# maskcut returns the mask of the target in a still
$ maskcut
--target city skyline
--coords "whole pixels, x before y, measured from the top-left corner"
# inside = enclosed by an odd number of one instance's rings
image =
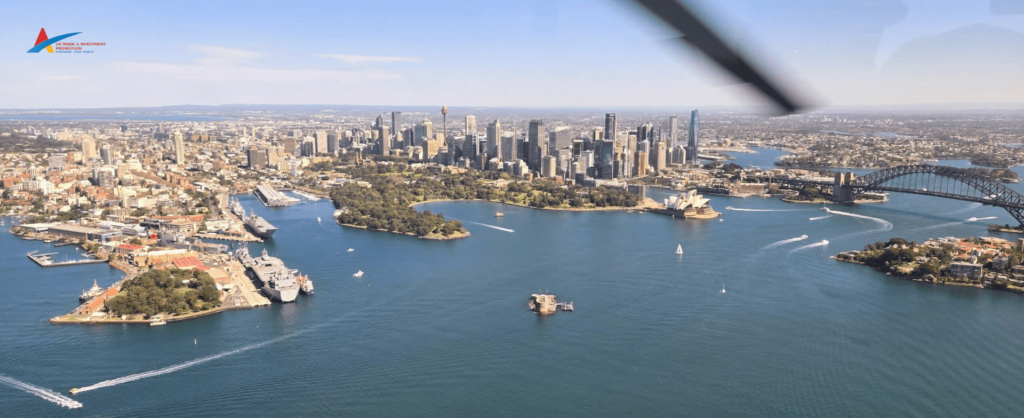
[[[729,85],[701,59],[664,44],[667,32],[623,1],[506,2],[472,3],[453,1],[438,3],[390,2],[369,4],[304,2],[293,6],[244,7],[231,3],[160,6],[105,1],[87,10],[55,4],[51,13],[40,15],[28,5],[10,5],[0,20],[0,51],[7,64],[0,72],[0,109],[146,107],[178,105],[265,104],[450,105],[496,107],[699,107],[760,105],[740,87]],[[787,0],[767,2],[733,0],[698,6],[739,45],[770,58],[787,79],[816,92],[824,105],[861,106],[966,103],[1018,104],[1024,84],[1016,75],[1024,57],[1024,14],[997,1],[923,2],[882,1],[865,4],[816,5]],[[107,42],[93,54],[25,54],[42,27],[54,34],[76,31],[81,40]],[[376,30],[373,17],[385,13],[395,21],[388,31]],[[522,65],[522,56],[532,56],[544,65]],[[312,43],[300,28],[314,28]],[[181,25],[154,24],[171,19]]]

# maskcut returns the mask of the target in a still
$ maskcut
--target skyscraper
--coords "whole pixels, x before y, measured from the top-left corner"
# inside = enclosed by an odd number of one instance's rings
[[[545,133],[543,121],[538,119],[530,121],[529,125],[528,140],[526,160],[530,168],[534,170],[539,170],[541,162],[541,158],[543,155],[541,149],[541,142],[545,137]]]
[[[505,160],[504,156],[502,152],[501,129],[500,122],[496,120],[487,126],[486,140],[492,150],[487,152],[501,160]]]
[[[398,136],[402,131],[401,127],[402,123],[402,113],[397,111],[393,111],[391,117],[391,128],[390,132]]]
[[[113,156],[112,151],[109,145],[110,144],[106,144],[101,147],[100,152],[100,157],[105,165],[109,165],[113,164]]]
[[[668,123],[668,143],[667,145],[669,149],[674,148],[677,142],[678,122],[678,118],[675,116],[670,116]]]
[[[474,115],[466,115],[465,125],[466,134],[475,134],[477,129],[476,123],[476,119]]]
[[[699,117],[698,110],[693,110],[691,114],[691,119],[689,129],[689,133],[687,155],[688,160],[692,163],[698,163],[699,159],[698,157],[699,145],[699,126],[698,121]]]
[[[247,150],[248,164],[248,169],[254,169],[266,166],[268,162],[267,151],[254,146]]]
[[[568,127],[563,126],[561,127],[557,127],[549,133],[549,149],[556,151],[565,148],[571,148],[572,142],[571,132]]]
[[[97,158],[97,153],[96,142],[90,138],[84,138],[82,141],[82,157],[83,163],[89,162],[87,161],[93,158]]]
[[[175,132],[174,138],[176,158],[175,159],[175,163],[179,165],[183,165],[185,161],[185,155],[183,141],[183,135],[179,132]]]
[[[434,139],[433,129],[432,122],[428,119],[425,118],[421,123],[414,126],[414,135],[413,146],[420,146],[423,140],[428,139]]]
[[[604,138],[613,140],[617,137],[615,137],[617,129],[616,114],[612,113],[606,113],[605,117]]]
[[[326,132],[322,130],[315,131],[315,153],[319,154],[328,152],[328,143],[327,136]]]
[[[391,143],[390,130],[388,126],[380,126],[378,130],[378,135],[379,141],[378,146],[379,154],[386,156],[390,155]]]
[[[652,164],[655,172],[659,172],[665,170],[667,161],[666,160],[667,156],[666,143],[664,142],[658,142],[656,145],[656,149],[654,155],[654,164]]]

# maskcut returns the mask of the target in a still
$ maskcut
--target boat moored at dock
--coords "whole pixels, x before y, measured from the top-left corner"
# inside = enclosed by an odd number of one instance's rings
[[[261,291],[271,300],[284,303],[293,302],[296,298],[300,289],[297,270],[287,268],[279,258],[269,256],[265,248],[260,257],[252,258],[246,246],[236,250],[236,257],[242,265],[246,267],[246,274],[261,286]]]

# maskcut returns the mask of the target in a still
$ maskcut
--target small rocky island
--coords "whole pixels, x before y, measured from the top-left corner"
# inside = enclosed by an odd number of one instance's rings
[[[528,304],[528,308],[542,315],[552,314],[559,310],[573,312],[573,302],[558,302],[556,296],[551,294],[532,294]]]

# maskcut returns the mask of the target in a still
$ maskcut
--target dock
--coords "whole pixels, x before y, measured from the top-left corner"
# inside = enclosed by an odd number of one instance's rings
[[[42,267],[54,267],[79,265],[105,263],[109,260],[95,258],[91,259],[87,259],[73,260],[61,262],[55,262],[52,257],[60,253],[51,253],[37,254],[37,250],[27,254],[28,258],[35,262]]]
[[[257,185],[253,190],[253,194],[257,196],[261,203],[268,207],[282,207],[291,205],[299,202],[299,200],[286,195],[268,185]]]

